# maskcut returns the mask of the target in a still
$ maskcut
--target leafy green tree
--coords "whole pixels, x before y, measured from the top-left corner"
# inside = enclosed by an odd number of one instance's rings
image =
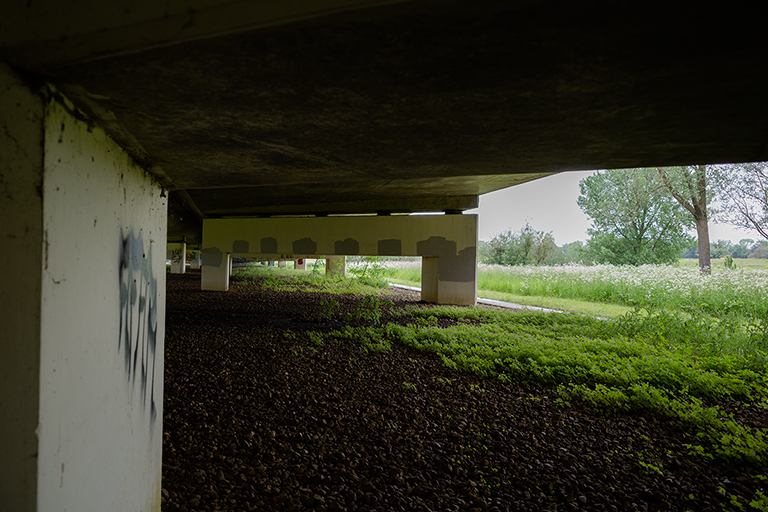
[[[718,258],[724,258],[727,256],[733,256],[733,250],[734,246],[733,243],[728,240],[718,240],[710,245],[710,249],[711,257]]]
[[[718,182],[718,188],[722,193],[722,218],[732,224],[738,226],[756,230],[763,238],[768,239],[768,162],[754,162],[750,163],[728,164],[718,166],[721,172]]]
[[[697,230],[698,259],[700,271],[707,274],[711,272],[711,256],[708,224],[709,220],[708,209],[708,198],[713,194],[710,190],[708,175],[717,172],[716,168],[709,168],[705,165],[689,165],[691,166],[656,168],[664,186],[680,205],[692,215]]]
[[[547,233],[536,230],[526,222],[525,227],[515,232],[508,230],[497,235],[490,241],[481,243],[479,251],[479,258],[481,262],[490,264],[513,265],[533,264],[538,265],[546,263],[557,256],[558,250],[552,233]]]
[[[731,254],[733,258],[747,258],[752,251],[755,244],[755,241],[751,239],[741,239],[738,244],[733,246]]]
[[[587,254],[594,262],[603,263],[638,265],[648,263],[673,263],[678,259],[683,250],[691,244],[693,239],[687,232],[693,225],[693,219],[667,191],[657,171],[648,169],[626,169],[599,172],[581,181],[578,205],[592,219],[592,226],[588,231],[590,238],[587,243]]]
[[[562,246],[563,256],[564,262],[590,263],[589,258],[586,252],[586,248],[583,242],[579,241],[575,241]]]
[[[764,259],[768,259],[768,247],[763,245],[758,246],[750,253],[749,258]]]

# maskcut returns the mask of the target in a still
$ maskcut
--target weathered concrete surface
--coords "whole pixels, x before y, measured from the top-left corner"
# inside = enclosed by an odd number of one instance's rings
[[[0,64],[0,226],[3,243],[2,263],[7,272],[0,293],[0,480],[0,509],[24,512],[43,512],[65,510],[156,511],[160,509],[165,289],[166,202],[159,184],[55,89],[48,86],[33,88]]]
[[[8,67],[0,63],[0,236],[3,245],[0,251],[0,266],[5,269],[0,295],[0,404],[0,504],[8,510],[34,511],[37,501],[37,460],[38,440],[35,432],[39,422],[40,364],[40,336],[43,246],[43,205],[40,191],[43,177],[43,134],[42,125],[45,113],[42,98],[29,89]]]
[[[695,5],[674,2],[462,1],[416,0],[369,8],[373,3],[352,1],[282,2],[171,1],[161,9],[148,2],[94,8],[107,22],[100,28],[97,15],[74,21],[91,2],[84,1],[67,10],[31,6],[21,25],[8,32],[2,53],[22,67],[51,77],[104,125],[112,136],[171,190],[171,228],[176,236],[199,237],[201,219],[228,216],[464,210],[472,207],[477,195],[564,170],[768,159],[768,68],[761,12],[740,4]],[[64,25],[45,37],[54,14]]]

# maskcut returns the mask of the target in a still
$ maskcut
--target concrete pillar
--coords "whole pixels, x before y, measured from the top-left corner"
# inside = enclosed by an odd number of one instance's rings
[[[160,509],[165,295],[166,204],[160,186],[99,128],[51,86],[28,88],[7,65],[0,64],[0,169],[4,196],[0,203],[0,267],[9,269],[0,292],[0,509],[21,512],[43,512],[67,510],[106,510],[122,512]]]
[[[421,299],[426,302],[437,303],[439,299],[439,258],[435,257],[422,257]]]
[[[189,264],[190,269],[200,269],[200,261],[201,263],[200,253],[199,249],[195,249],[186,251],[186,259]]]
[[[300,258],[295,260],[294,270],[305,270],[306,268],[306,259]]]
[[[277,265],[278,267],[282,267],[282,268],[286,267],[286,260],[284,259],[279,259]]]
[[[231,272],[232,257],[230,253],[223,253],[204,249],[202,255],[201,290],[216,291],[227,291],[229,288],[229,279]]]
[[[448,215],[423,216],[329,217],[295,218],[205,219],[203,227],[203,276],[208,271],[208,253],[217,261],[211,264],[214,268],[226,253],[246,254],[256,259],[316,258],[325,256],[328,273],[343,263],[343,259],[332,260],[347,255],[395,256],[421,256],[423,260],[423,275],[422,298],[427,301],[443,304],[471,305],[476,302],[476,281],[477,215]]]
[[[186,243],[182,242],[183,243],[167,243],[167,249],[168,257],[171,261],[171,267],[170,272],[173,274],[184,274],[186,270]]]
[[[326,260],[326,275],[337,276],[346,277],[346,261],[345,256],[327,256],[325,262]]]

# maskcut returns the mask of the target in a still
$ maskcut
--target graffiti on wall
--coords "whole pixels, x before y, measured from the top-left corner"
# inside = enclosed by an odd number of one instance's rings
[[[158,306],[158,281],[152,270],[152,247],[145,253],[142,235],[135,236],[133,230],[125,236],[121,228],[120,236],[119,257],[120,302],[120,327],[118,351],[122,355],[127,378],[133,391],[138,388],[142,408],[149,411],[151,424],[154,424],[157,414],[157,405],[154,384],[157,358]]]
[[[186,254],[186,262],[190,263],[196,261],[197,259],[198,251],[187,251]]]
[[[182,261],[182,250],[180,249],[173,249],[172,251],[171,260],[173,264],[177,265],[181,263]]]

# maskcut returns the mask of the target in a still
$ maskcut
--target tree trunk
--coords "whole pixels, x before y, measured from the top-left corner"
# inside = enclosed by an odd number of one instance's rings
[[[711,268],[710,245],[708,229],[708,220],[706,214],[703,216],[695,219],[696,223],[698,243],[698,259],[700,271],[705,274],[711,274]]]
[[[706,184],[706,165],[695,165],[693,175],[689,174],[684,175],[687,181],[684,187],[684,192],[688,197],[674,189],[662,168],[657,169],[665,187],[680,204],[691,213],[695,220],[697,230],[698,248],[698,257],[700,272],[704,274],[711,274],[710,245],[709,241]]]

